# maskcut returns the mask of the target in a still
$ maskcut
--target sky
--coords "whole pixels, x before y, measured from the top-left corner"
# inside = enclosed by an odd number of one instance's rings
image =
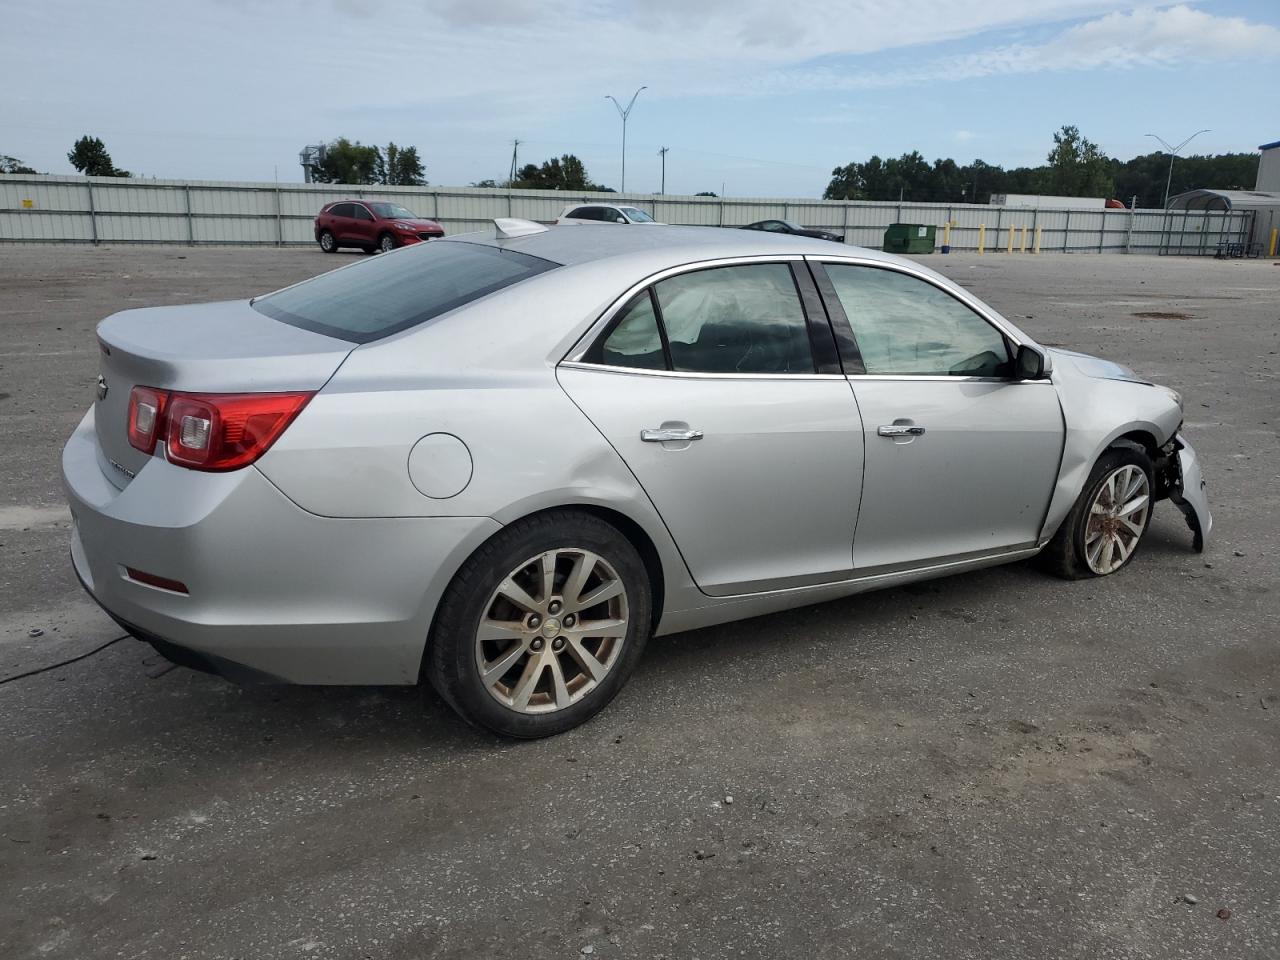
[[[1280,0],[1139,4],[1107,0],[332,0],[0,0],[0,65],[0,151],[47,173],[74,173],[65,154],[82,133],[102,137],[117,167],[160,178],[300,182],[299,149],[341,136],[367,143],[417,145],[430,183],[451,186],[507,177],[515,138],[521,164],[571,152],[583,160],[593,181],[621,187],[621,121],[607,94],[625,103],[644,85],[627,123],[627,191],[660,191],[660,148],[666,145],[666,192],[763,197],[820,197],[836,165],[910,152],[1011,166],[1042,164],[1057,127],[1074,123],[1109,155],[1124,159],[1159,148],[1148,132],[1174,143],[1205,127],[1185,153],[1244,152],[1280,138]]]

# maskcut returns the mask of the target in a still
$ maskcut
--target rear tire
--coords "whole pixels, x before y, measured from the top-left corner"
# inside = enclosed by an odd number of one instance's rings
[[[318,242],[323,252],[332,254],[337,252],[338,246],[335,235],[330,230],[322,230],[318,238]]]
[[[1124,446],[1108,449],[1095,465],[1079,497],[1053,538],[1039,556],[1038,561],[1045,570],[1065,579],[1077,580],[1111,575],[1120,571],[1132,561],[1149,526],[1152,514],[1153,466],[1149,457],[1137,447]]]
[[[441,599],[422,669],[435,691],[468,722],[506,737],[529,739],[559,734],[584,722],[608,704],[627,681],[640,657],[651,630],[651,586],[639,552],[617,529],[592,514],[569,510],[539,514],[511,524],[479,548],[461,567]]]

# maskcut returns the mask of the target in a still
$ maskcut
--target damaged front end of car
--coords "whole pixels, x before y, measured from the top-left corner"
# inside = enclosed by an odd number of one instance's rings
[[[1181,512],[1193,536],[1193,550],[1203,553],[1213,522],[1205,489],[1205,482],[1197,455],[1191,445],[1178,433],[1172,439],[1161,448],[1154,464],[1154,474],[1156,499],[1169,499]]]

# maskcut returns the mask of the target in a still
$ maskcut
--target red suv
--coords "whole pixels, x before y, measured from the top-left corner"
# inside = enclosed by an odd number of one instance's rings
[[[358,247],[370,253],[378,251],[385,252],[398,247],[444,236],[444,230],[438,222],[419,217],[398,204],[381,201],[348,200],[326,204],[315,219],[315,238],[324,252],[333,254],[341,247]]]

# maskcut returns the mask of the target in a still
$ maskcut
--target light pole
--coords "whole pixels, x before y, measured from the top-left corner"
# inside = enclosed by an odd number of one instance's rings
[[[665,157],[669,149],[668,147],[664,146],[658,151],[661,158],[662,166],[660,194],[665,196]]]
[[[620,192],[625,194],[625,170],[626,148],[626,124],[639,93],[648,87],[642,86],[636,90],[625,110],[613,96],[607,94],[605,98],[611,100],[614,104],[622,121],[622,167]]]
[[[1176,146],[1172,146],[1162,138],[1157,135],[1150,133],[1144,135],[1153,138],[1162,144],[1169,153],[1170,157],[1169,168],[1166,183],[1166,188],[1164,196],[1164,208],[1167,208],[1174,160],[1178,152],[1197,136],[1206,132],[1212,132],[1208,129],[1202,129],[1193,134]]]

